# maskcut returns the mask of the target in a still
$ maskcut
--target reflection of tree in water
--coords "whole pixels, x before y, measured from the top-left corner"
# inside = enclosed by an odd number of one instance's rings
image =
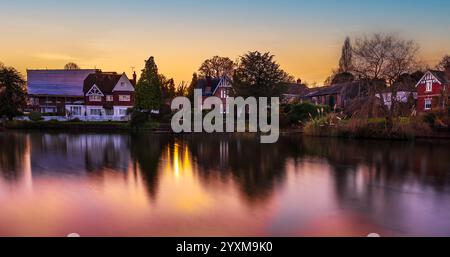
[[[260,144],[259,138],[254,135],[194,135],[186,137],[190,150],[197,165],[199,174],[206,183],[213,178],[216,172],[220,172],[222,179],[230,175],[239,186],[241,191],[246,199],[250,202],[256,202],[263,201],[269,198],[273,192],[276,186],[281,184],[284,180],[286,171],[285,167],[286,159],[297,151],[294,141],[283,138],[276,144]]]
[[[406,183],[414,182],[424,187],[430,187],[437,191],[447,190],[450,185],[450,166],[446,159],[450,152],[450,142],[446,143],[432,142],[381,141],[347,140],[333,139],[305,138],[302,142],[306,153],[311,156],[315,156],[323,158],[328,161],[335,172],[335,176],[343,176],[349,178],[353,177],[357,175],[358,168],[364,167],[370,175],[366,177],[374,184],[389,183],[390,185],[401,186]],[[341,178],[336,181],[351,181],[354,179],[348,179]]]
[[[20,178],[23,171],[23,166],[25,162],[25,154],[27,146],[27,142],[26,135],[13,133],[2,132],[0,135],[0,176],[4,179],[8,181],[16,181]]]
[[[150,197],[154,199],[156,196],[159,180],[159,165],[163,150],[167,148],[167,146],[173,144],[173,137],[153,135],[146,133],[136,133],[131,135],[130,151],[133,162],[139,166],[142,176],[145,181]],[[133,172],[137,172],[136,170]]]

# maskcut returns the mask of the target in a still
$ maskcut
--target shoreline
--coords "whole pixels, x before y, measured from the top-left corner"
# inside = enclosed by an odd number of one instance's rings
[[[170,130],[170,123],[162,123],[154,122],[142,127],[136,128],[130,127],[128,123],[124,122],[30,122],[16,121],[14,122],[4,122],[0,124],[0,132],[13,131],[38,131],[42,132],[49,131],[55,132],[59,131],[76,132],[85,132],[108,133],[114,132],[119,133],[150,132],[153,134],[178,135],[188,135],[194,133],[175,133]],[[418,135],[408,138],[375,136],[359,136],[349,135],[345,136],[333,135],[307,135],[302,128],[289,128],[287,129],[280,129],[279,136],[299,135],[306,137],[331,138],[336,138],[358,140],[376,140],[399,141],[430,140],[446,140],[450,141],[450,132],[434,132],[429,135]],[[219,134],[235,134],[233,133],[245,134],[249,132],[240,133],[238,132],[229,133],[223,132]]]

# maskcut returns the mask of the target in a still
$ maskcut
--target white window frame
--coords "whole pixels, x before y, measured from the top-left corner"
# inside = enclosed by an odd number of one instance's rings
[[[70,113],[75,116],[81,116],[82,114],[82,107],[80,106],[70,106]]]
[[[127,109],[118,109],[118,116],[126,116],[127,114]]]
[[[113,95],[106,95],[106,101],[108,102],[112,102],[114,100]]]
[[[91,110],[90,108],[90,113],[88,113],[92,116],[101,116],[102,114],[102,109],[98,108],[92,108]],[[94,112],[95,110],[95,114]]]
[[[92,102],[101,102],[102,100],[102,96],[98,95],[89,95],[89,101]]]
[[[129,95],[119,95],[119,101],[122,102],[130,102],[131,100],[131,96]]]
[[[432,99],[430,98],[428,98],[424,100],[424,110],[431,110],[432,108]]]
[[[433,82],[431,81],[426,81],[425,90],[425,92],[432,92],[433,86]]]

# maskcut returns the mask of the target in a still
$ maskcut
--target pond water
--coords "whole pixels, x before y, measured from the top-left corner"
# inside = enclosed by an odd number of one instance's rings
[[[415,142],[346,140],[319,138],[304,138],[300,136],[282,136],[277,144],[261,145],[258,137],[250,135],[193,135],[175,136],[140,134],[90,134],[2,132],[0,136],[0,236],[65,236],[70,233],[77,233],[83,236],[365,236],[371,232],[387,236],[450,236],[450,141],[419,141]]]

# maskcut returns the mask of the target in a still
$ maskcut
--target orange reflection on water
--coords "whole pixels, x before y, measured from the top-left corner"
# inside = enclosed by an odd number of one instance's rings
[[[257,235],[261,233],[265,220],[249,214],[242,207],[241,199],[232,180],[215,181],[205,186],[197,176],[188,147],[178,143],[166,147],[161,156],[157,197],[153,199],[149,196],[142,179],[142,172],[137,163],[129,163],[128,170],[124,173],[106,169],[96,172],[102,175],[88,175],[83,177],[65,176],[58,177],[43,175],[32,177],[31,158],[29,146],[30,142],[27,142],[23,175],[18,183],[11,185],[0,179],[0,200],[2,207],[0,214],[0,235],[17,236],[62,236],[75,232],[85,236],[147,236],[170,235]]]
[[[446,145],[420,148],[384,146],[368,146],[358,142],[344,145],[334,141],[296,141],[289,139],[269,147],[261,145],[249,137],[240,138],[232,137],[187,138],[119,135],[73,134],[40,134],[12,133],[0,135],[0,236],[65,236],[70,233],[78,233],[83,236],[364,236],[370,233],[385,235],[446,235],[450,226],[448,215],[450,199],[448,195],[448,165],[444,162],[430,162],[437,156],[441,159],[449,153]],[[418,160],[423,164],[419,170],[412,160]]]

